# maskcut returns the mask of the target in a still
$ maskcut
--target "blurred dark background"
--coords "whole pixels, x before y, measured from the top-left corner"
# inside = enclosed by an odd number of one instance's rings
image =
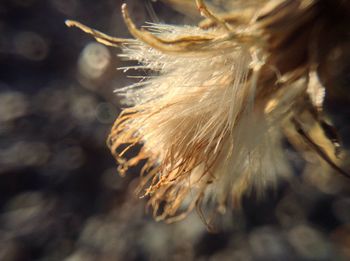
[[[69,29],[64,24],[65,19],[74,19],[114,36],[129,37],[120,14],[121,0],[2,0],[0,6],[0,260],[241,260],[350,260],[350,200],[348,183],[335,174],[330,177],[318,169],[305,171],[302,159],[292,150],[288,154],[296,167],[296,180],[290,184],[282,184],[276,191],[269,193],[265,199],[258,201],[252,197],[244,199],[243,210],[226,214],[221,220],[217,233],[209,233],[196,213],[191,214],[185,221],[169,225],[155,222],[149,213],[145,212],[145,200],[137,198],[134,193],[136,170],[124,178],[118,177],[115,163],[105,144],[106,136],[120,110],[120,103],[113,90],[133,82],[116,69],[126,64],[117,57],[118,50],[109,48],[97,43],[89,36],[75,29]],[[168,23],[194,22],[161,3],[138,0],[128,0],[130,12],[138,25],[159,19]]]

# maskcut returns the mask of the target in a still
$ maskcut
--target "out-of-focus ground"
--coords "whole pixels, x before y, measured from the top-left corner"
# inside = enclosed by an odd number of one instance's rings
[[[149,213],[145,213],[145,200],[134,197],[136,170],[124,178],[118,176],[115,164],[105,144],[107,134],[120,109],[120,103],[113,90],[131,83],[133,79],[127,78],[115,68],[126,65],[117,56],[118,51],[98,44],[90,37],[75,29],[67,29],[64,24],[65,19],[75,19],[112,35],[123,37],[129,36],[120,16],[120,0],[2,0],[0,4],[0,221],[0,260],[67,260],[71,261],[110,260],[350,260],[350,204],[349,183],[337,175],[325,176],[318,170],[303,171],[303,160],[291,150],[289,154],[295,166],[296,180],[290,184],[283,184],[259,202],[251,198],[245,198],[242,211],[226,215],[221,219],[223,224],[217,233],[209,233],[196,213],[191,214],[184,221],[170,225],[155,222]],[[126,1],[135,21],[140,25],[145,21],[156,21],[151,4],[161,22],[177,23],[185,18],[162,4],[139,0]]]

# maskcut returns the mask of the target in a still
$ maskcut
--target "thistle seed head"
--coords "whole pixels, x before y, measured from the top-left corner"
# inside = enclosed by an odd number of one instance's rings
[[[184,217],[187,213],[200,204],[212,205],[216,209],[222,210],[229,205],[238,206],[242,196],[253,189],[261,196],[268,187],[275,186],[280,176],[289,177],[291,172],[282,144],[285,137],[297,148],[308,148],[331,166],[346,175],[345,171],[339,166],[341,162],[334,152],[334,141],[325,149],[312,138],[312,128],[322,125],[322,108],[327,89],[323,84],[327,79],[325,64],[332,50],[340,45],[341,39],[349,41],[349,35],[341,31],[345,24],[349,25],[349,18],[339,5],[349,5],[339,1],[333,5],[331,1],[313,0],[256,1],[235,1],[239,8],[240,13],[216,14],[207,7],[203,1],[197,0],[197,7],[205,19],[197,26],[173,26],[162,24],[150,24],[144,29],[138,29],[131,20],[126,5],[122,7],[125,22],[135,40],[114,38],[75,22],[66,23],[79,27],[104,44],[121,47],[123,59],[138,61],[138,66],[129,68],[152,71],[151,75],[143,77],[141,81],[117,91],[127,102],[128,106],[117,119],[108,138],[108,144],[119,165],[119,171],[123,176],[129,168],[136,165],[142,160],[146,162],[141,172],[140,192],[148,197],[157,219],[171,222]],[[134,146],[142,144],[139,154],[127,159],[124,154]],[[321,128],[319,139],[331,140]]]

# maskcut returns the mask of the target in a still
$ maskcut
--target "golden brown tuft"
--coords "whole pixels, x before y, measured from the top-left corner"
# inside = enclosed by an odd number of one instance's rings
[[[275,186],[279,176],[288,177],[291,171],[281,142],[286,138],[300,151],[311,150],[340,174],[348,175],[341,166],[344,156],[335,133],[331,135],[331,126],[325,120],[323,113],[323,100],[332,87],[330,60],[335,51],[342,52],[349,40],[349,4],[345,1],[315,0],[251,1],[235,1],[238,12],[217,15],[200,0],[196,0],[198,9],[205,19],[197,26],[175,26],[152,24],[146,30],[137,28],[131,20],[126,5],[122,7],[125,22],[135,40],[113,38],[76,22],[68,21],[66,25],[79,27],[96,38],[99,42],[112,46],[120,46],[126,59],[139,61],[138,69],[152,70],[156,75],[145,77],[139,82],[120,91],[130,106],[124,110],[116,121],[108,139],[108,144],[119,165],[119,171],[123,176],[129,167],[135,166],[142,160],[146,161],[141,174],[140,192],[145,188],[143,194],[149,196],[149,202],[158,220],[174,221],[184,217],[187,213],[200,204],[214,205],[216,210],[223,211],[227,205],[239,206],[241,196],[253,189],[262,195],[267,187]],[[142,144],[140,152],[132,158],[125,158],[125,153],[134,146]],[[180,8],[189,1],[170,1]]]

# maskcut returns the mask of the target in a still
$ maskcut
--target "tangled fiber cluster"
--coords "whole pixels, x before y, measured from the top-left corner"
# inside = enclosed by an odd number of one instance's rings
[[[195,4],[205,19],[197,26],[174,26],[162,24],[151,24],[143,29],[138,29],[129,16],[126,4],[122,8],[124,19],[129,30],[136,39],[123,39],[111,37],[73,21],[67,21],[68,26],[77,26],[95,37],[99,42],[111,46],[121,47],[125,59],[140,62],[134,68],[153,72],[137,83],[118,91],[130,105],[122,112],[112,128],[108,141],[111,150],[119,165],[119,170],[122,175],[131,167],[145,160],[141,175],[140,192],[144,190],[154,211],[154,215],[160,220],[174,221],[182,218],[195,207],[204,204],[222,212],[228,204],[238,206],[242,195],[253,190],[259,195],[263,194],[267,187],[273,187],[280,176],[287,177],[292,173],[282,145],[285,138],[298,150],[313,152],[332,169],[347,176],[343,163],[346,156],[331,124],[327,122],[323,112],[323,99],[336,79],[334,65],[343,55],[349,45],[350,1],[332,0],[235,1],[236,12],[215,15],[203,1],[197,0]],[[134,158],[126,158],[125,153],[137,144],[143,146]],[[191,1],[171,1],[180,7]]]

